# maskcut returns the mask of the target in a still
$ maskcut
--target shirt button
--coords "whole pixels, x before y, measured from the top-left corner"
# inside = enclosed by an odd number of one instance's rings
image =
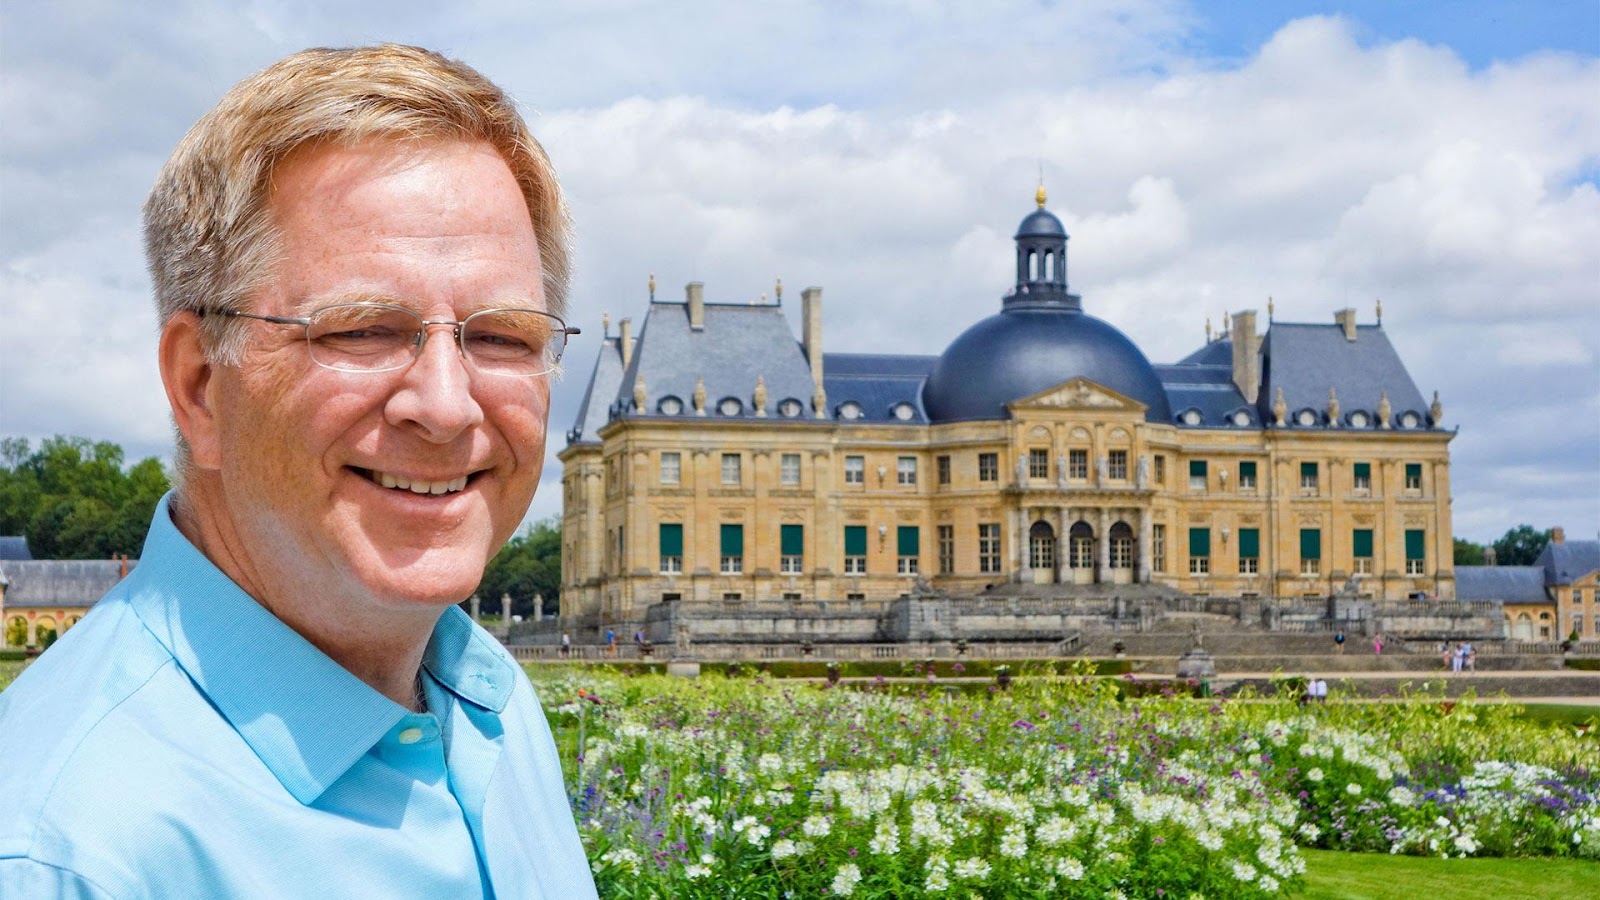
[[[398,742],[403,745],[415,744],[423,738],[423,731],[421,728],[413,727],[402,730],[398,733],[397,738]]]

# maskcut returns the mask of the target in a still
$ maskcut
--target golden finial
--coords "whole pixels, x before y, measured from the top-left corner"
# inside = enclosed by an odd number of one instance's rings
[[[608,312],[602,312],[602,320],[603,338],[609,338],[609,331],[610,317]]]
[[[649,298],[652,303],[655,298],[656,282],[654,274],[653,272],[649,274],[648,285]]]
[[[1205,333],[1206,343],[1210,343],[1212,339],[1212,326],[1210,318],[1208,314],[1205,319]]]
[[[775,297],[778,304],[781,305],[781,303],[783,292],[783,287],[781,277],[777,277],[775,283]]]
[[[1269,323],[1273,321],[1275,306],[1272,296],[1269,295],[1267,307]]]
[[[1383,309],[1381,298],[1377,298],[1376,303],[1376,312],[1377,324],[1381,326],[1382,323]]]
[[[1045,206],[1047,201],[1047,194],[1041,174],[1040,182],[1036,190],[1035,199],[1038,207],[1042,210]]]

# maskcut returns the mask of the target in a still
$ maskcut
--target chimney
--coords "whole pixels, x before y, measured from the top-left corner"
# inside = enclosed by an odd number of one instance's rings
[[[1493,545],[1489,545],[1484,548],[1484,560],[1486,566],[1493,567],[1497,565],[1497,552]]]
[[[1557,545],[1564,544],[1565,536],[1563,527],[1555,527],[1551,529],[1550,543]]]
[[[803,349],[809,363],[811,376],[816,390],[821,390],[823,385],[822,322],[822,288],[813,286],[802,290]]]
[[[1342,326],[1346,340],[1352,342],[1357,341],[1356,312],[1353,308],[1346,308],[1333,313],[1336,323]]]
[[[1259,350],[1261,338],[1255,331],[1256,314],[1253,309],[1234,313],[1231,318],[1231,331],[1233,380],[1248,404],[1255,404],[1258,400],[1261,379]]]
[[[625,371],[630,365],[634,348],[634,338],[631,325],[631,318],[622,318],[619,324],[620,344],[622,365]]]
[[[686,291],[690,328],[695,331],[704,331],[704,313],[703,282],[691,282],[686,287]]]

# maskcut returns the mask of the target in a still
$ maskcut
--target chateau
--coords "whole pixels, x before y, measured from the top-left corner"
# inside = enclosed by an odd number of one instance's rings
[[[803,290],[798,341],[784,318],[781,283],[773,303],[707,303],[703,284],[688,284],[683,302],[651,298],[638,330],[628,318],[604,338],[565,449],[561,615],[636,622],[661,602],[888,601],[916,590],[968,597],[1005,585],[1053,585],[1056,593],[1150,592],[1241,597],[1454,598],[1448,445],[1437,394],[1425,401],[1381,325],[1344,308],[1323,323],[1282,323],[1237,311],[1224,331],[1175,364],[1152,364],[1132,341],[1068,289],[1067,234],[1041,189],[1016,233],[1016,279],[994,314],[976,323],[937,356],[825,353],[822,289]]]

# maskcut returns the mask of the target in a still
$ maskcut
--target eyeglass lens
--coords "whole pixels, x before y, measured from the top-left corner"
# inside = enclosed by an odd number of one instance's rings
[[[312,359],[320,365],[337,370],[374,372],[402,368],[416,358],[423,345],[424,320],[418,314],[400,307],[371,304],[349,304],[321,308],[311,313],[306,332]],[[532,310],[497,309],[481,311],[468,317],[460,327],[460,348],[475,369],[491,374],[530,377],[552,372],[558,365],[567,335],[555,317]]]

